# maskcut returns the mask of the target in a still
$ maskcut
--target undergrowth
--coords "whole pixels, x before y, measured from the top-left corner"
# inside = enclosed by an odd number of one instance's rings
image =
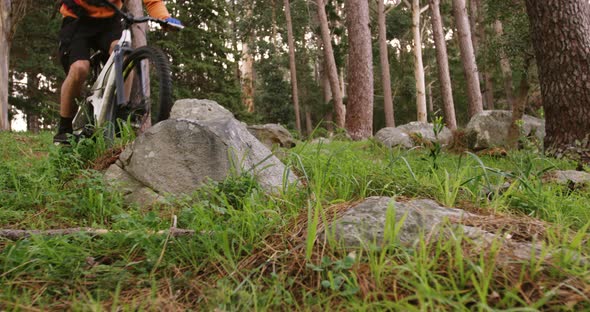
[[[511,152],[505,157],[480,156],[468,153],[454,154],[441,151],[387,149],[374,141],[358,142],[335,141],[328,144],[303,143],[288,152],[283,160],[301,177],[300,187],[288,187],[275,194],[267,194],[249,174],[233,175],[218,183],[212,182],[188,196],[169,198],[147,209],[126,202],[119,190],[106,185],[98,168],[105,168],[117,153],[99,140],[87,140],[68,149],[51,146],[49,133],[36,135],[0,133],[0,229],[45,229],[90,227],[110,230],[104,235],[75,234],[61,237],[34,236],[14,242],[0,238],[0,310],[184,310],[401,310],[405,311],[590,310],[589,230],[590,222],[590,189],[557,185],[542,178],[547,170],[575,168],[575,164],[527,152]],[[353,203],[371,196],[387,196],[402,200],[428,197],[445,206],[461,208],[495,220],[480,219],[468,221],[499,233],[512,224],[523,241],[541,240],[543,255],[552,255],[551,260],[507,261],[506,248],[498,240],[483,250],[458,232],[455,239],[441,240],[422,239],[415,247],[401,246],[395,238],[401,221],[389,214],[384,245],[368,245],[362,250],[346,250],[337,242],[318,235]],[[177,227],[196,231],[190,238],[153,233],[172,227],[177,219]]]

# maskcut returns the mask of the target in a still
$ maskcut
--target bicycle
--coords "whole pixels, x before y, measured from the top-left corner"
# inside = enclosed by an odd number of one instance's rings
[[[136,18],[130,14],[124,12],[112,3],[105,1],[104,3],[113,9],[117,15],[121,16],[123,28],[122,35],[107,61],[102,65],[100,52],[95,53],[90,59],[92,75],[90,93],[81,104],[73,122],[74,134],[79,137],[90,137],[95,134],[95,129],[103,129],[106,140],[112,142],[119,131],[122,123],[118,120],[130,122],[130,126],[135,132],[140,133],[156,123],[168,119],[173,105],[171,71],[167,56],[162,50],[149,46],[132,49],[132,39],[131,26],[140,23],[154,22],[163,27],[184,28],[184,26],[170,23],[164,20],[153,18],[148,16]]]

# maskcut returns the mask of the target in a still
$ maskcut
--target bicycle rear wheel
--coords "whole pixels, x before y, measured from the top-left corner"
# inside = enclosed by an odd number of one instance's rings
[[[159,49],[148,46],[137,48],[127,56],[123,64],[123,73],[126,104],[121,106],[113,105],[114,109],[112,121],[116,128],[123,122],[129,122],[132,129],[138,134],[143,132],[156,123],[169,118],[173,103],[171,75],[170,66],[166,54]],[[113,101],[117,101],[114,96]]]

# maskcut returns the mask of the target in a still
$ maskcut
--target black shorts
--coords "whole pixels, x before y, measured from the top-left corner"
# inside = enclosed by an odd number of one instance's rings
[[[108,58],[110,47],[113,41],[120,39],[122,32],[122,26],[119,18],[104,18],[100,19],[90,18],[77,19],[70,17],[65,17],[62,23],[62,27],[59,35],[60,45],[59,49],[61,62],[67,75],[71,64],[80,60],[89,60],[91,55],[91,50],[96,51],[102,51],[105,62]]]

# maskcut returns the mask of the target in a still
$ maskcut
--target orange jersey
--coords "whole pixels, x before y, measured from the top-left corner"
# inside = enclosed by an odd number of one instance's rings
[[[164,3],[160,0],[143,0],[144,3],[150,16],[155,18],[164,19],[171,17]],[[97,7],[86,3],[86,0],[74,0],[77,4],[84,8],[88,12],[88,16],[94,18],[105,18],[112,17],[114,13],[111,8],[105,7]],[[63,4],[60,9],[60,13],[65,17],[72,17],[77,18],[77,16]],[[122,0],[115,0],[111,1],[120,8],[123,6]]]

